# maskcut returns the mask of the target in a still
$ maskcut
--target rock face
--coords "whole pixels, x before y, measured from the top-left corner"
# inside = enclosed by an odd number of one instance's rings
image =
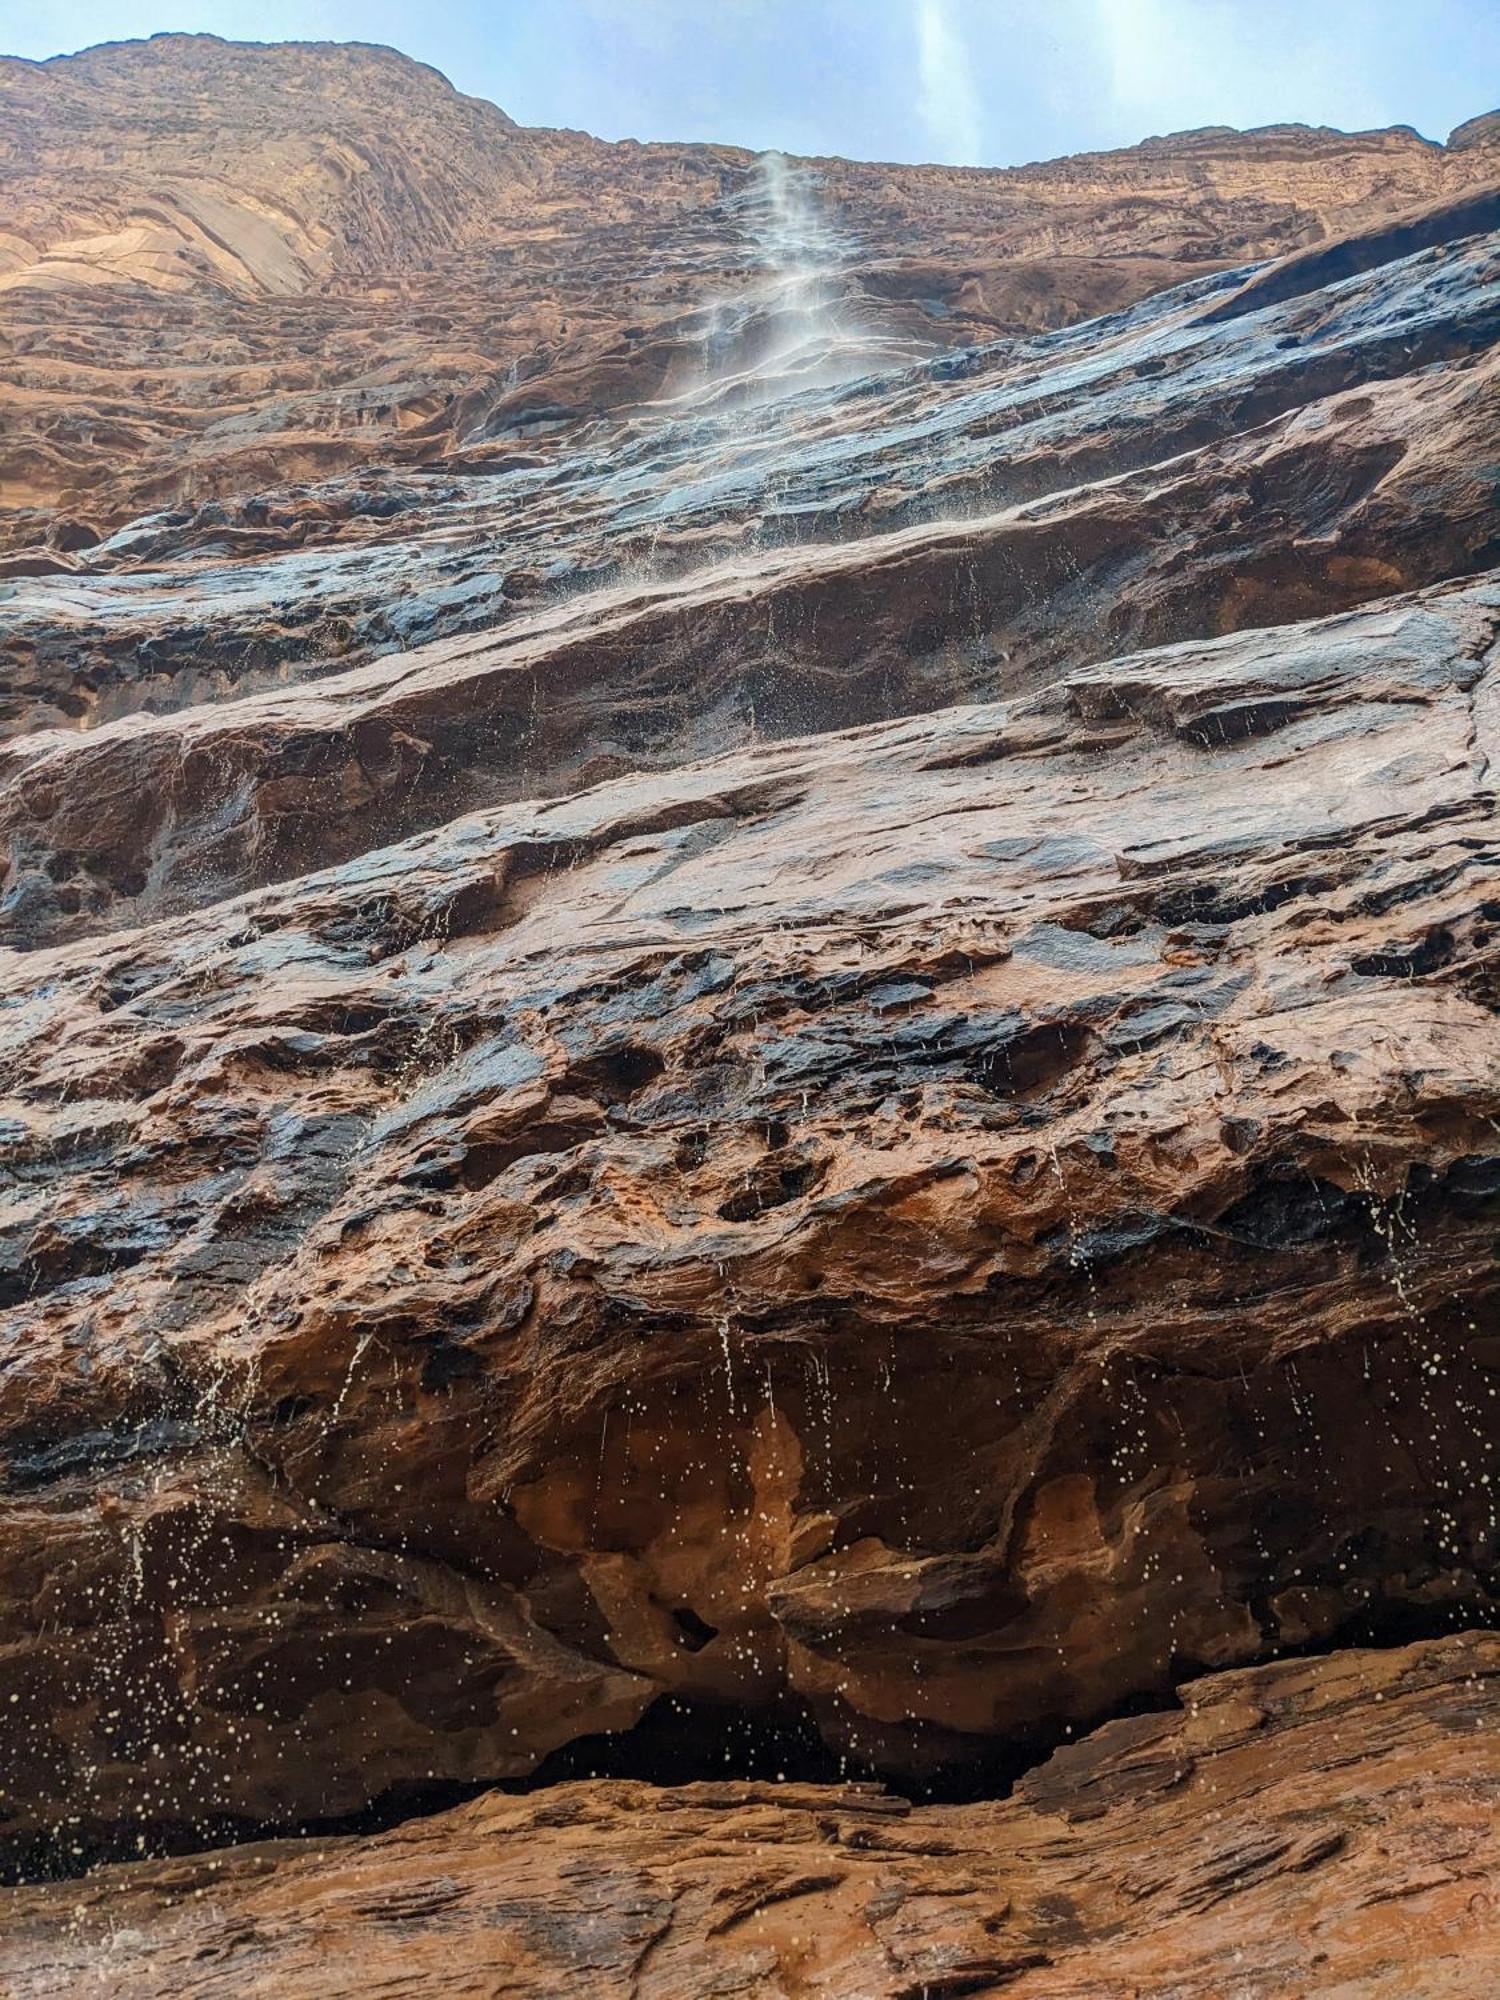
[[[472,478],[440,503],[390,487],[386,540],[311,551],[212,523],[181,530],[193,553],[156,570],[18,581],[9,602],[9,749],[0,749],[0,840],[10,871],[0,922],[26,943],[174,910],[404,834],[462,809],[754,740],[1029,688],[1071,666],[1179,637],[1297,620],[1496,562],[1500,276],[1498,194],[1428,217],[1415,255],[1406,229],[1372,231],[1339,246],[1352,277],[1295,262],[1270,305],[1248,298],[1236,274],[1154,299],[1089,329],[884,371],[747,410],[717,382],[512,473]],[[392,654],[392,644],[478,625],[476,636]],[[165,530],[149,522],[113,541],[156,551]],[[316,652],[332,625],[340,634],[338,659]],[[259,690],[263,698],[218,706],[214,695]]]
[[[28,422],[82,424],[67,496],[37,427],[12,438],[42,540],[11,564],[0,781],[0,1860],[13,1878],[303,1829],[313,1841],[10,1894],[0,1963],[13,1991],[347,1991],[376,1977],[480,1992],[1361,1993],[1490,1991],[1495,1643],[1496,1609],[1500,1144],[1500,510],[1500,202],[1485,119],[1442,150],[1406,134],[1204,134],[1007,176],[789,163],[525,132],[389,53],[165,40],[5,74],[28,166],[6,311],[31,355],[56,297],[137,355],[176,316],[171,366],[252,325],[275,365],[235,377],[236,417],[175,419],[174,472],[232,496],[88,537],[67,509],[112,476],[83,361],[66,405],[22,371]],[[452,364],[469,402],[399,447],[392,402],[337,475],[302,487],[285,383],[318,326],[401,339],[508,255],[507,331]],[[919,247],[946,270],[982,209],[997,260],[1100,258],[1124,308],[1089,324],[938,350],[931,311],[884,280]],[[487,378],[524,315],[592,310],[586,335],[539,360],[550,415]],[[167,406],[147,361],[111,507],[139,500]],[[641,369],[575,398],[605,326],[644,301]],[[371,1826],[501,1782],[535,1784],[376,1836]],[[95,117],[111,169],[56,192]],[[163,137],[168,86],[194,109]]]
[[[0,257],[7,339],[0,529],[31,567],[73,568],[77,535],[98,536],[153,506],[182,511],[356,468],[450,464],[493,437],[534,439],[554,422],[636,404],[673,386],[769,254],[755,211],[756,159],[731,147],[608,145],[575,132],[528,131],[391,50],[351,45],[242,46],[203,36],[166,35],[37,64],[0,58],[0,153],[8,194]],[[1355,135],[1300,127],[1190,132],[1133,149],[1000,172],[818,161],[813,170],[844,231],[846,308],[895,339],[936,346],[1051,327],[1114,309],[1180,280],[1317,241],[1500,181],[1500,137],[1480,118],[1446,150],[1403,128]],[[320,509],[292,507],[315,533]]]
[[[89,1881],[5,1896],[0,1975],[17,2000],[106,1988],[129,1995],[580,1993],[592,2000],[745,1993],[783,2000],[816,1992],[909,2000],[925,1995],[1001,1993],[1030,2000],[1204,2000],[1286,1993],[1396,1994],[1413,1988],[1436,2000],[1491,1992],[1500,1935],[1500,1856],[1494,1839],[1500,1780],[1493,1728],[1500,1640],[1478,1636],[1247,1670],[1184,1686],[1179,1711],[1117,1721],[1033,1771],[1005,1803],[920,1809],[873,1788],[703,1782],[667,1792],[632,1783],[568,1784],[528,1798],[496,1796],[367,1842],[286,1843],[102,1872]]]
[[[817,737],[460,820],[349,864],[149,927],[12,959],[4,971],[13,1359],[3,1383],[10,1757],[14,1841],[56,1826],[348,1812],[395,1784],[523,1773],[568,1738],[629,1725],[666,1693],[751,1714],[805,1705],[827,1741],[904,1778],[998,1756],[1201,1669],[1429,1616],[1488,1615],[1495,1531],[1493,1491],[1474,1475],[1492,1440],[1500,1086],[1493,796],[1500,589],[1487,580],[1289,631],[1163,649],[1068,676],[1038,696]],[[123,1692],[107,1706],[81,1697],[106,1659]]]

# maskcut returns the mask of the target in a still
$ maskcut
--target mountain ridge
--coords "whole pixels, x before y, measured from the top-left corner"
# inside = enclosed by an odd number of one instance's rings
[[[681,347],[674,321],[694,301],[744,292],[760,260],[733,200],[753,178],[757,156],[731,147],[621,141],[517,124],[495,105],[460,93],[437,71],[376,44],[244,42],[166,35],[34,63],[0,62],[0,150],[11,199],[0,242],[0,283],[9,352],[0,405],[0,552],[41,540],[48,512],[81,517],[74,538],[166,502],[201,501],[235,489],[243,474],[204,444],[254,407],[261,456],[295,479],[303,466],[440,459],[468,443],[442,417],[480,372],[515,377],[515,405],[587,415],[657,392]],[[1400,128],[1360,136],[1289,125],[1227,136],[1221,128],[1007,170],[821,160],[804,164],[849,235],[844,282],[866,316],[906,342],[940,348],[1065,326],[1201,273],[1274,255],[1500,177],[1500,146],[1479,118],[1476,139],[1454,154]],[[107,493],[72,439],[82,424],[113,441]]]

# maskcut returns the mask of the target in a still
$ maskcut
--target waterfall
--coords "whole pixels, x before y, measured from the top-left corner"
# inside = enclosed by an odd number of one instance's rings
[[[834,386],[913,359],[912,345],[876,331],[862,311],[851,269],[856,246],[830,212],[814,170],[772,150],[759,156],[744,186],[727,204],[736,215],[758,275],[748,288],[709,309],[699,362],[676,392],[696,400],[741,407],[763,406],[808,389]]]

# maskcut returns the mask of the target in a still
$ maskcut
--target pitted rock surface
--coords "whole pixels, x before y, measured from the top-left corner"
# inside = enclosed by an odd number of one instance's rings
[[[665,411],[573,456],[494,524],[492,496],[456,544],[412,529],[387,554],[266,555],[215,573],[18,582],[8,604],[15,736],[0,751],[0,937],[23,946],[172,912],[358,853],[477,805],[577,787],[617,771],[677,763],[722,747],[1019,692],[1135,646],[1301,620],[1494,563],[1500,454],[1500,235],[1466,235],[1225,323],[1203,315],[1224,284],[1164,295],[1117,319],[1011,351],[977,350],[957,381],[931,363],[773,404],[746,432],[737,413]],[[303,603],[290,634],[305,636],[335,603],[357,617],[369,664],[334,673],[315,660],[267,671],[277,688],[250,694],[224,662],[279,612],[287,588]],[[485,631],[392,653],[391,636],[429,622],[425,577],[458,563],[467,582],[435,589],[458,623],[482,620]],[[508,599],[511,551],[549,548],[574,579],[527,603]],[[106,711],[161,703],[173,712],[105,719]]]
[[[1003,175],[798,161],[526,131],[389,51],[166,39],[0,70],[0,141],[22,165],[4,247],[6,576],[0,594],[0,1862],[11,1879],[117,1870],[10,1894],[0,1925],[6,1991],[688,1993],[1489,1994],[1492,1921],[1500,1266],[1500,397],[1500,153],[1484,116],[1439,148],[1409,133],[1203,132]]]
[[[12,958],[4,972],[12,1358],[0,1395],[16,1573],[9,1597],[17,1838],[58,1818],[352,1810],[397,1782],[522,1773],[568,1737],[626,1724],[666,1692],[744,1709],[806,1702],[829,1742],[908,1776],[1083,1722],[1178,1675],[1421,1615],[1488,1616],[1495,1502],[1479,1478],[1495,1428],[1493,1243],[1500,1205],[1494,766],[1500,588],[1480,582],[1286,631],[1166,648],[1075,674],[1041,695],[790,743],[484,815],[168,924]],[[146,1708],[82,1701],[106,1658]]]

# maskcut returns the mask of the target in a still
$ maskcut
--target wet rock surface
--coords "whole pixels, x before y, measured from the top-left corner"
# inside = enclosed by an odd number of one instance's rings
[[[1394,322],[1356,301],[1330,325],[1306,308],[1250,330],[1248,351],[1182,375],[1183,335],[1157,326],[1080,351],[1046,332],[1305,244],[1325,262],[1280,280],[1277,297],[1492,228],[1500,143],[1485,121],[1447,149],[1402,130],[1353,135],[1298,127],[1183,133],[1126,151],[998,172],[821,161],[796,163],[773,199],[764,160],[726,147],[608,146],[577,133],[529,131],[389,50],[303,45],[250,49],[204,37],[164,36],[43,64],[0,61],[0,150],[14,164],[0,278],[7,346],[0,490],[0,575],[15,587],[0,730],[78,726],[298,679],[502,619],[599,579],[701,562],[704,555],[1009,504],[1209,446],[1370,377],[1385,382],[1489,343],[1454,306],[1468,276],[1440,286],[1452,324]],[[1357,581],[1359,549],[1346,588],[1365,595],[1430,580],[1436,569]],[[867,379],[927,354],[937,389]],[[1215,492],[1228,527],[1247,485],[1232,474]],[[1358,452],[1369,483],[1388,470],[1373,439]],[[975,398],[952,398],[942,386],[978,369]],[[1395,436],[1440,427],[1405,411]],[[1380,254],[1339,250],[1375,234]]]
[[[24,371],[0,651],[0,1866],[12,1882],[128,1867],[7,1896],[0,1967],[10,1991],[346,1991],[375,1977],[471,1992],[1354,1993],[1490,1991],[1494,1641],[1500,1425],[1500,872],[1494,796],[1500,732],[1499,261],[1492,120],[1436,148],[1410,134],[1203,133],[1009,175],[787,162],[525,132],[419,71],[395,154],[367,129],[412,67],[388,52],[270,50],[266,102],[203,136],[248,52],[173,37],[49,66],[0,65],[1,104],[34,164],[0,302]],[[348,442],[344,347],[330,347],[323,415],[286,383],[330,325],[351,343],[451,333],[457,414],[391,403]],[[253,327],[264,358],[166,422],[152,314],[172,315],[174,366]],[[932,305],[980,231],[1008,285],[1051,273],[1033,317]],[[128,438],[91,417],[89,344],[107,324],[141,371]],[[57,207],[58,163],[99,116],[119,167]],[[507,330],[480,340],[458,281],[505,265]],[[585,330],[499,383],[547,315],[587,311]],[[628,309],[639,363],[579,388]],[[78,342],[66,399],[51,385],[43,320]],[[169,77],[197,108],[168,145],[157,113]],[[138,1860],[299,1831],[310,1844]]]
[[[10,347],[5,501],[39,530],[34,559],[70,563],[79,537],[54,533],[57,513],[95,534],[147,510],[242,496],[274,481],[449,456],[496,437],[534,439],[559,423],[654,396],[675,380],[686,351],[726,332],[715,308],[744,295],[761,255],[744,210],[754,206],[754,156],[728,146],[608,145],[577,132],[529,130],[390,49],[326,43],[251,47],[206,36],[165,35],[39,64],[0,60],[0,137],[10,194],[0,268]],[[1203,129],[1125,150],[999,172],[825,160],[812,164],[855,249],[849,283],[863,321],[943,346],[1087,319],[1194,275],[1284,252],[1494,182],[1500,138],[1478,118],[1443,148],[1405,128],[1350,135],[1323,128]]]
[[[1217,1675],[1182,1687],[1175,1710],[1116,1722],[1053,1756],[1002,1803],[918,1809],[873,1787],[725,1781],[661,1790],[637,1783],[570,1783],[523,1799],[497,1795],[366,1841],[285,1842],[102,1873],[52,1889],[0,1892],[0,1976],[16,1996],[74,1994],[101,1983],[128,1995],[357,1994],[373,1990],[611,1996],[856,1994],[878,2000],[995,1992],[1041,2000],[1134,2000],[1168,1992],[1188,2000],[1324,1992],[1473,1996],[1489,1991],[1498,1946],[1500,1776],[1492,1724],[1500,1641],[1475,1636]]]
[[[411,471],[395,466],[302,488],[256,485],[247,499],[146,517],[42,574],[23,560],[7,589],[0,733],[92,729],[143,711],[165,713],[336,675],[437,639],[607,621],[623,607],[667,593],[654,644],[686,652],[673,628],[672,584],[713,564],[744,590],[796,563],[796,545],[861,545],[941,522],[924,586],[884,650],[907,673],[906,653],[958,647],[961,691],[1002,691],[1014,676],[1165,639],[1313,615],[1494,561],[1496,241],[1457,203],[1444,241],[1336,284],[1217,320],[1240,296],[1236,273],[1154,299],[1100,325],[937,356],[894,371],[853,335],[856,378],[748,405],[703,382],[624,417],[565,427],[546,446]],[[776,712],[767,670],[797,664],[795,608],[774,643],[724,669],[739,707]],[[698,693],[700,719],[717,689]]]
[[[589,451],[530,489],[505,520],[466,530],[463,589],[438,588],[458,624],[481,618],[489,629],[268,693],[220,703],[222,647],[261,627],[287,577],[282,557],[239,562],[217,619],[212,579],[195,569],[168,590],[122,579],[119,592],[46,578],[17,586],[9,611],[14,727],[56,721],[67,702],[166,703],[181,712],[15,735],[0,752],[0,934],[22,946],[151,917],[357,853],[479,804],[572,788],[614,771],[675,762],[721,747],[1015,692],[1132,647],[1301,619],[1495,562],[1500,238],[1467,234],[1286,303],[1205,325],[1223,281],[1147,302],[1119,320],[1047,338],[1025,355],[979,350],[957,381],[933,363],[775,404],[746,431],[738,415],[663,413],[636,426],[603,463]],[[426,618],[422,568],[438,558],[417,538],[392,553],[392,568],[334,555],[296,558],[314,619],[326,591],[357,611],[363,634]],[[580,583],[509,606],[506,553],[548,547],[562,568],[572,535]],[[178,620],[171,645],[139,628]]]
[[[832,1745],[909,1780],[1017,1750],[1199,1669],[1417,1622],[1488,1617],[1492,1605],[1493,1247],[1500,1202],[1493,745],[1500,590],[1484,581],[1281,632],[1168,648],[1079,672],[1037,696],[816,737],[475,817],[174,922],[11,958],[3,970],[11,1358],[0,1399],[10,1550],[12,1842],[58,1825],[353,1811],[398,1783],[522,1774],[568,1738],[629,1725],[666,1693],[755,1712],[794,1698]],[[103,1670],[122,1675],[118,1708],[84,1698]]]

